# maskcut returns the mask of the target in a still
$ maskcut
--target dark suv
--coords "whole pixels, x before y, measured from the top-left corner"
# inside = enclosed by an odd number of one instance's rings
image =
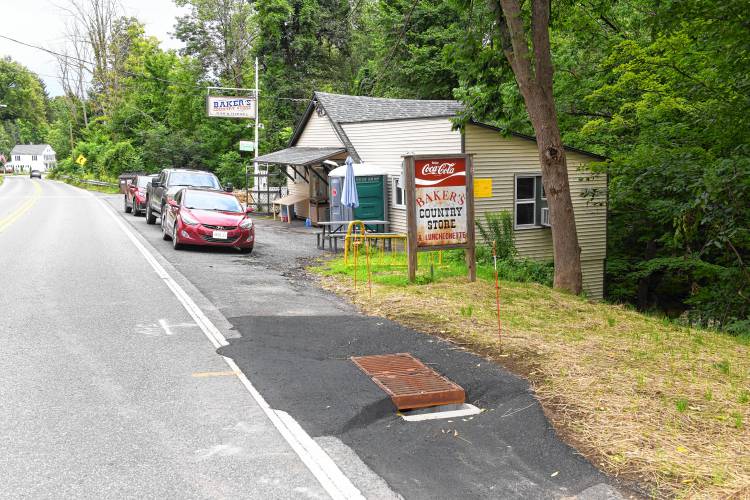
[[[167,196],[173,195],[178,191],[180,187],[198,187],[206,189],[221,191],[223,189],[218,179],[213,173],[199,170],[177,169],[164,169],[160,173],[147,187],[146,199],[146,222],[154,225],[157,215],[161,216],[167,203]]]

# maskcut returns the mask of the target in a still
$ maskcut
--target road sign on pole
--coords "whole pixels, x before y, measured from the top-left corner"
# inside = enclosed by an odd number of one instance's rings
[[[79,155],[76,160],[76,163],[80,165],[80,166],[84,166],[86,164],[87,160],[87,159],[83,154],[79,154]]]
[[[239,144],[239,150],[242,152],[251,152],[255,150],[254,145],[255,147],[254,141],[240,141]]]

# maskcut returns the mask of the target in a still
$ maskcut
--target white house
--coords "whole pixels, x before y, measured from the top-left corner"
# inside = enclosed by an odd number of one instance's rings
[[[519,256],[540,260],[552,260],[552,240],[545,195],[541,184],[541,170],[535,138],[507,131],[472,120],[460,129],[454,128],[452,120],[464,107],[457,101],[437,100],[386,99],[315,92],[286,149],[256,158],[261,163],[277,165],[287,174],[290,198],[295,198],[295,213],[300,217],[308,217],[311,199],[319,195],[318,179],[324,182],[331,167],[323,160],[331,160],[340,164],[350,155],[356,163],[372,164],[386,169],[389,177],[389,230],[406,232],[406,211],[402,189],[398,184],[403,154],[473,154],[475,188],[478,181],[485,186],[484,195],[476,199],[476,215],[479,220],[488,212],[509,211],[514,218],[514,236]],[[595,173],[586,168],[586,163],[604,161],[602,156],[566,146],[570,186],[581,253],[583,286],[590,298],[603,297],[607,226],[606,205],[607,180],[605,175]]]
[[[34,170],[38,170],[43,172],[54,168],[56,164],[56,153],[49,144],[42,144],[36,145],[30,144],[28,145],[17,145],[11,150],[9,162],[5,165],[13,166],[14,170],[18,172],[22,171],[27,172]]]

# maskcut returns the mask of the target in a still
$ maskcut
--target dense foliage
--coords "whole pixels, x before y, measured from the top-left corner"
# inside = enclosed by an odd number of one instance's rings
[[[174,31],[186,46],[180,53],[162,50],[134,19],[120,18],[108,40],[113,58],[107,83],[92,81],[85,100],[72,94],[47,100],[40,79],[10,60],[0,60],[0,101],[12,106],[0,109],[0,147],[5,153],[12,143],[47,140],[58,150],[62,169],[81,169],[68,159],[83,153],[89,160],[81,173],[108,178],[132,169],[152,172],[166,166],[202,167],[217,171],[224,180],[243,185],[243,160],[236,151],[238,140],[253,137],[242,121],[209,119],[204,116],[206,85],[252,86],[255,56],[259,58],[261,81],[261,153],[284,147],[313,90],[414,98],[458,98],[467,105],[466,116],[488,121],[508,129],[532,134],[526,111],[503,53],[490,6],[495,2],[456,0],[178,0],[188,11]],[[750,236],[747,222],[750,218],[750,38],[746,2],[737,0],[592,0],[584,2],[554,0],[551,27],[555,98],[563,137],[566,143],[607,156],[609,160],[594,167],[609,175],[608,298],[735,332],[750,332]]]
[[[14,144],[21,143],[40,142],[46,137],[47,131],[50,106],[46,96],[44,85],[40,78],[26,68],[6,57],[0,59],[0,102],[6,106],[0,109],[0,152],[7,154]]]

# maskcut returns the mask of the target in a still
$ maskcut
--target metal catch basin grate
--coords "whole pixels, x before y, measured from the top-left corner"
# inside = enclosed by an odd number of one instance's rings
[[[452,404],[461,404],[465,402],[465,391],[459,386],[436,372],[408,353],[352,357],[351,361],[366,374],[382,389],[390,396],[396,407],[400,410],[423,408],[439,405]]]

